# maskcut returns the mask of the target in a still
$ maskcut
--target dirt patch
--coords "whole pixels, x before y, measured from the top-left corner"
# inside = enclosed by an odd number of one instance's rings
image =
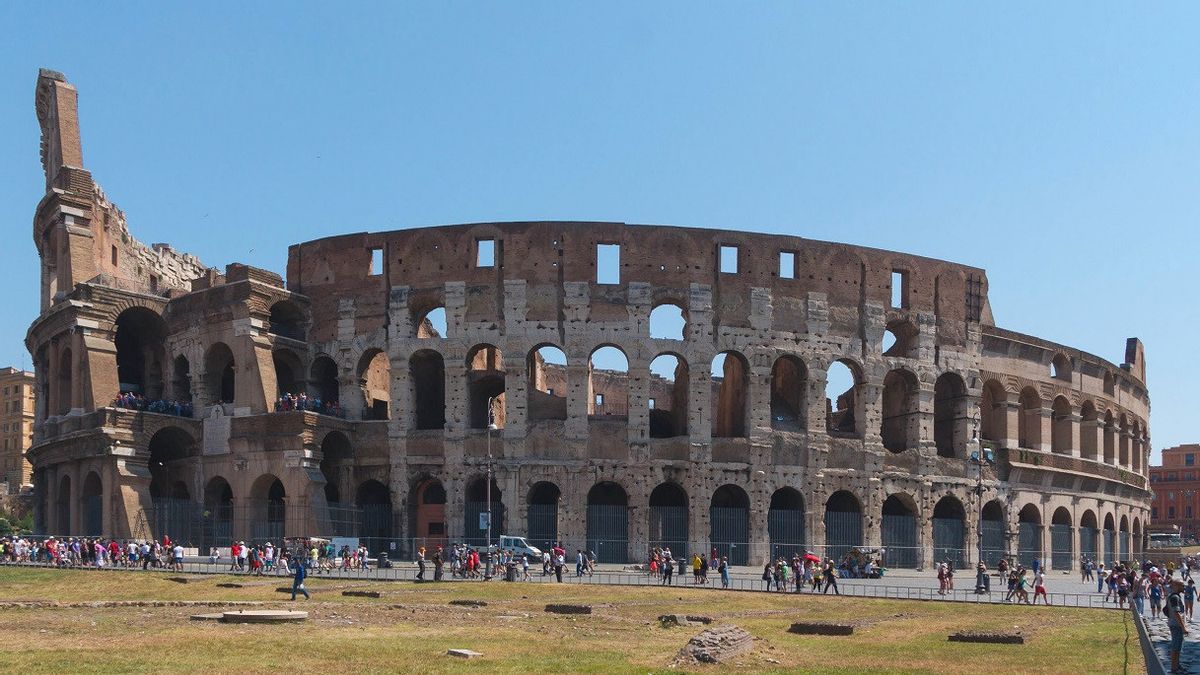
[[[554,604],[547,604],[545,607],[545,612],[559,614],[582,615],[588,615],[592,614],[592,607],[588,605]]]
[[[947,641],[992,644],[1025,644],[1025,636],[1019,632],[963,632],[950,634]]]

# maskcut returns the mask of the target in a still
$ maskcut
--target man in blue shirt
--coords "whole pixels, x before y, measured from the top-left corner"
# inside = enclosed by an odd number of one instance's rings
[[[306,577],[306,564],[303,557],[298,558],[293,584],[291,601],[295,601],[297,592],[302,593],[306,599],[311,599],[310,595],[304,587],[304,581]]]

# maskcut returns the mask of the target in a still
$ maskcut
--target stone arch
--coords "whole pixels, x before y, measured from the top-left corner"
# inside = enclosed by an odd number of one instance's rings
[[[153,504],[167,504],[174,500],[187,501],[188,497],[179,493],[175,486],[181,482],[185,484],[192,479],[197,459],[200,455],[197,440],[188,432],[179,426],[163,426],[151,436],[147,445],[147,461],[151,477],[149,492]]]
[[[801,431],[807,428],[807,370],[799,357],[792,355],[783,355],[776,359],[772,367],[771,380],[771,425],[773,429],[785,431]]]
[[[527,357],[527,417],[530,421],[545,420],[567,420],[567,393],[569,389],[569,379],[566,354],[560,347],[551,343],[542,343],[531,349]]]
[[[980,522],[981,540],[983,559],[991,566],[995,566],[1001,558],[1008,558],[1006,543],[1006,521],[1003,503],[996,498],[986,503],[980,513]]]
[[[527,499],[527,523],[526,532],[527,540],[534,545],[544,547],[543,551],[551,548],[553,544],[559,541],[559,511],[562,495],[561,491],[556,483],[549,481],[539,481],[530,488]]]
[[[1042,538],[1042,518],[1040,510],[1036,505],[1028,503],[1018,512],[1018,562],[1022,565],[1032,568],[1034,560],[1039,560],[1043,557]]]
[[[95,471],[89,471],[82,484],[80,492],[80,510],[82,526],[81,535],[89,537],[98,537],[103,534],[104,508],[103,486],[99,474]]]
[[[1112,410],[1106,410],[1103,420],[1103,460],[1106,464],[1115,465],[1117,460],[1116,451],[1116,425]]]
[[[747,565],[749,558],[749,496],[740,486],[726,483],[713,492],[710,502],[710,542],[721,557],[727,557],[730,565]]]
[[[1097,411],[1093,402],[1089,400],[1082,402],[1080,409],[1081,426],[1080,441],[1080,453],[1082,458],[1097,461],[1102,459],[1098,442],[1099,419]]]
[[[1120,517],[1119,525],[1118,546],[1119,560],[1123,562],[1130,562],[1130,542],[1129,540],[1130,526],[1129,516],[1123,513]]]
[[[1065,354],[1057,353],[1052,358],[1049,367],[1049,377],[1067,382],[1072,382],[1072,362]]]
[[[369,479],[360,483],[355,492],[355,506],[359,513],[358,536],[365,539],[369,551],[386,550],[388,540],[392,537],[393,529],[392,515],[393,509],[390,489],[379,480]]]
[[[589,356],[588,369],[588,415],[594,417],[610,417],[620,418],[628,416],[629,386],[629,360],[624,350],[614,344],[602,344],[594,349]]]
[[[435,339],[447,337],[448,333],[448,324],[445,306],[439,305],[420,313],[414,313],[415,338],[424,339]]]
[[[391,374],[390,361],[385,351],[378,348],[371,348],[364,351],[359,359],[356,371],[363,398],[363,419],[380,420],[390,419],[391,396],[390,392]]]
[[[309,388],[310,396],[321,399],[325,404],[337,404],[340,399],[340,388],[338,378],[338,368],[336,363],[328,354],[319,354],[313,361],[309,371]]]
[[[1073,413],[1071,404],[1066,397],[1060,395],[1055,398],[1052,404],[1051,447],[1052,452],[1060,454],[1070,454],[1072,447],[1072,437]]]
[[[324,487],[325,501],[332,507],[340,507],[346,492],[346,488],[349,484],[349,471],[353,469],[353,460],[354,454],[352,446],[347,436],[339,431],[330,431],[323,437],[320,448],[322,458],[319,465],[320,470],[326,482]]]
[[[1019,393],[1020,413],[1018,421],[1018,437],[1020,448],[1040,449],[1042,442],[1042,399],[1034,387],[1026,387]]]
[[[965,458],[968,439],[968,395],[966,386],[961,376],[953,372],[945,372],[936,379],[934,391],[934,436],[937,454],[949,458]]]
[[[1008,437],[1008,393],[999,381],[992,379],[986,381],[983,388],[981,402],[981,440],[1002,444]]]
[[[269,313],[269,332],[278,336],[303,342],[306,338],[306,332],[305,328],[306,322],[304,311],[294,302],[290,300],[280,300],[271,305]]]
[[[839,563],[843,557],[851,548],[863,546],[862,504],[855,495],[845,490],[839,490],[832,493],[826,501],[824,517],[826,548],[826,556]]]
[[[487,429],[491,423],[498,428],[503,428],[505,421],[506,373],[501,350],[493,345],[487,344],[478,344],[469,351],[466,362],[469,421],[471,429]]]
[[[1133,541],[1132,550],[1132,554],[1135,560],[1140,560],[1144,558],[1143,553],[1144,547],[1142,527],[1140,518],[1134,517],[1132,523],[1132,537]]]
[[[782,557],[788,559],[797,554],[801,555],[805,553],[807,541],[805,523],[805,509],[803,497],[799,491],[794,488],[785,486],[774,491],[771,496],[767,518],[770,547],[770,555],[772,559]]]
[[[826,400],[826,428],[828,433],[845,437],[862,438],[864,416],[861,387],[864,382],[861,365],[850,359],[840,358],[830,363],[826,373],[826,384],[825,388]]]
[[[884,447],[895,454],[908,449],[916,449],[920,444],[919,382],[915,374],[905,369],[893,369],[886,374],[883,381],[881,435]]]
[[[488,478],[484,476],[477,476],[466,484],[464,499],[464,541],[470,546],[483,546],[487,543],[487,532],[486,521],[481,521],[481,515],[489,512]],[[490,482],[491,535],[493,539],[506,532],[506,511],[501,490],[494,476]]]
[[[749,364],[745,356],[738,351],[728,350],[718,353],[712,363],[712,437],[748,437],[749,373]]]
[[[650,363],[649,427],[651,438],[665,438],[688,436],[690,373],[687,361],[680,354],[666,352],[656,356]]]
[[[1073,540],[1073,519],[1070,510],[1060,505],[1052,514],[1050,527],[1051,551],[1051,568],[1057,570],[1070,570],[1074,559]]]
[[[116,349],[118,391],[143,395],[149,400],[161,400],[164,396],[164,374],[166,359],[166,325],[159,312],[143,307],[135,306],[124,310],[117,317],[115,323],[114,342]]]
[[[275,349],[272,353],[272,359],[276,382],[276,396],[281,397],[303,393],[307,387],[303,376],[304,370],[300,357],[293,350],[285,349]]]
[[[236,364],[232,350],[224,342],[216,342],[209,347],[205,356],[205,379],[208,389],[208,401],[215,403],[234,403],[236,399]]]
[[[649,533],[650,545],[656,547],[669,548],[675,558],[686,558],[689,554],[689,500],[687,490],[677,483],[668,481],[659,484],[649,494]]]
[[[881,347],[883,356],[916,359],[919,355],[919,330],[909,319],[894,319],[887,323]]]
[[[419,430],[440,430],[445,428],[446,421],[445,412],[445,386],[446,382],[444,359],[440,353],[431,349],[422,349],[413,353],[409,359],[409,383],[414,413],[414,429]]]
[[[1103,555],[1110,564],[1110,568],[1115,565],[1118,559],[1116,523],[1113,513],[1110,512],[1104,516],[1102,537]]]
[[[202,548],[227,545],[233,539],[234,494],[230,484],[223,476],[213,476],[205,486],[203,496],[204,504],[202,534]]]
[[[184,354],[178,354],[173,361],[172,370],[172,392],[171,396],[177,401],[182,402],[190,402],[192,398],[190,362]]]
[[[269,541],[274,543],[282,540],[285,534],[285,527],[287,520],[287,496],[285,488],[281,480],[273,474],[267,473],[258,477],[251,486],[249,504],[251,539],[255,542]]]
[[[889,567],[916,568],[921,565],[917,516],[918,510],[914,499],[909,495],[902,493],[895,493],[888,496],[881,508],[881,542],[886,551],[885,562]]]
[[[686,311],[680,306],[667,301],[655,305],[650,312],[648,330],[649,336],[654,339],[679,340],[684,340],[686,334],[687,316]]]
[[[1094,561],[1099,561],[1099,529],[1096,514],[1092,509],[1087,509],[1081,514],[1079,524],[1080,553],[1083,558]]]
[[[1118,450],[1118,466],[1125,468],[1130,467],[1130,445],[1129,420],[1124,412],[1119,415],[1117,440]]]
[[[932,522],[933,548],[934,562],[949,562],[957,569],[963,568],[967,562],[966,541],[966,512],[961,500],[956,495],[946,494],[934,506]]]
[[[599,481],[588,491],[586,506],[586,532],[588,550],[595,553],[597,561],[605,563],[623,563],[628,561],[628,495],[624,488],[614,481]]]
[[[433,477],[426,476],[416,481],[409,494],[410,531],[416,540],[414,546],[433,547],[446,544],[447,539],[446,512],[447,493],[441,481]]]

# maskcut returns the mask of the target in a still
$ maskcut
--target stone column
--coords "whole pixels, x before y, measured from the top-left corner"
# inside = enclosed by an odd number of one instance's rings
[[[1002,407],[999,414],[1004,416],[1005,422],[1005,432],[1004,437],[998,440],[1001,447],[1011,449],[1019,448],[1019,440],[1020,417],[1023,413],[1018,402],[1010,401],[996,402],[996,407]]]
[[[1081,446],[1081,416],[1073,410],[1067,421],[1069,425],[1069,447],[1068,451],[1071,457],[1082,457]]]

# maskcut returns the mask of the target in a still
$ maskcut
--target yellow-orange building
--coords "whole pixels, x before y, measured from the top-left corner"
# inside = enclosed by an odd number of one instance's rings
[[[0,368],[0,437],[2,441],[0,453],[0,486],[6,486],[5,493],[14,494],[20,492],[22,487],[31,487],[31,466],[25,454],[31,444],[35,412],[35,374],[31,372],[9,367]]]

